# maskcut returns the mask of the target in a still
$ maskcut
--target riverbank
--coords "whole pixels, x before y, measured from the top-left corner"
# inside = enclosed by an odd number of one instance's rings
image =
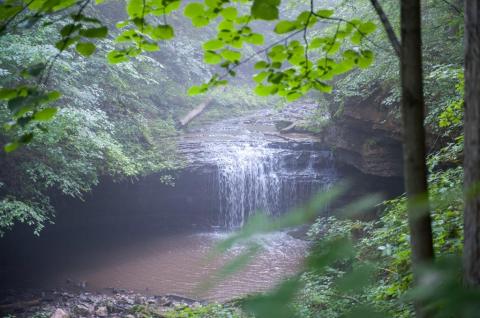
[[[0,306],[0,314],[5,317],[25,318],[29,317],[42,318],[78,318],[83,317],[116,318],[141,318],[152,317],[160,318],[187,317],[186,313],[197,313],[207,315],[211,312],[217,313],[222,310],[235,316],[236,309],[215,303],[208,303],[176,295],[154,296],[149,296],[131,291],[112,289],[103,293],[95,293],[84,291],[69,291],[61,290],[43,291],[39,290],[21,291],[12,291],[4,292]]]

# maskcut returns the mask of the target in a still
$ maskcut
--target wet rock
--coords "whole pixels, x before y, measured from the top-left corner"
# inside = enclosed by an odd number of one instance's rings
[[[57,308],[51,316],[51,318],[68,318],[70,317],[68,313],[62,309],[61,308]]]
[[[94,307],[91,305],[90,305],[83,303],[79,303],[81,304],[76,304],[73,308],[73,312],[77,315],[83,317],[87,317],[92,315],[94,311]]]
[[[285,120],[277,120],[279,121],[275,121],[275,123],[274,123],[277,130],[282,130],[288,127],[294,123],[293,121]]]
[[[143,305],[147,303],[147,298],[143,296],[137,295],[135,295],[134,300],[134,304],[141,305]]]
[[[102,306],[96,309],[98,310],[95,311],[95,315],[99,317],[107,317],[108,315],[108,310],[106,306]]]
[[[168,300],[169,300],[174,303],[179,303],[184,304],[191,305],[198,302],[197,300],[186,297],[179,295],[171,294],[164,297]]]

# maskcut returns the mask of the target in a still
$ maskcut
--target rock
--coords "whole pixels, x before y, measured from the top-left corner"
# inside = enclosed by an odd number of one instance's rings
[[[147,303],[150,304],[155,304],[157,303],[157,299],[153,297],[149,297],[151,298],[148,298]]]
[[[143,296],[137,295],[135,295],[134,299],[134,303],[138,305],[143,305],[147,303],[147,298]]]
[[[92,315],[94,311],[94,307],[91,305],[80,303],[81,304],[77,304],[73,307],[73,311],[76,315],[84,317],[87,317]]]
[[[278,120],[274,122],[276,129],[280,131],[292,125],[295,122],[288,120]]]
[[[99,317],[107,317],[108,315],[108,310],[106,306],[102,306],[96,309],[98,310],[95,311],[95,315]]]
[[[402,158],[402,139],[401,126],[398,120],[392,113],[385,110],[381,102],[382,92],[372,92],[367,100],[360,98],[353,98],[346,100],[342,114],[325,126],[319,134],[321,141],[335,150],[336,160],[342,163],[355,168],[365,174],[381,177],[401,177],[403,173]]]
[[[62,309],[61,308],[57,308],[53,314],[52,313],[51,318],[68,318],[70,317],[69,314]]]

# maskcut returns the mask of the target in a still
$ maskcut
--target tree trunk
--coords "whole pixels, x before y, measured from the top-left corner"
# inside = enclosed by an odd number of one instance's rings
[[[382,7],[378,1],[379,0],[370,0],[370,1],[380,20],[381,21],[386,33],[389,40],[397,56],[400,57],[400,53],[401,49],[400,47],[400,43],[390,22]]]
[[[403,134],[405,188],[407,193],[407,204],[414,275],[419,275],[416,271],[420,265],[427,264],[433,261],[434,256],[430,212],[429,214],[426,158],[424,119],[423,75],[422,64],[421,17],[420,0],[401,0],[401,65],[400,72],[401,78]],[[423,309],[422,304],[416,302],[415,307],[417,317],[429,317]],[[418,276],[414,277],[418,283]]]
[[[209,105],[212,101],[214,97],[208,97],[205,101],[201,103],[180,120],[180,124],[182,128],[183,127],[187,125],[194,119],[202,113]]]
[[[480,171],[480,25],[480,3],[476,0],[465,0],[465,95],[464,132],[465,136],[464,153],[464,187],[465,191],[464,224],[464,274],[466,283],[475,286],[480,285],[480,197],[479,193]]]

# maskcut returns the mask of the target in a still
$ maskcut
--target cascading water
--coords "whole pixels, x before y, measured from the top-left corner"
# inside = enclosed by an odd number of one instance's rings
[[[270,215],[278,211],[281,192],[279,171],[278,150],[268,148],[262,145],[254,147],[247,144],[242,144],[229,147],[228,152],[221,154],[217,157],[218,173],[217,177],[218,183],[219,207],[220,213],[223,223],[221,225],[227,228],[241,227],[249,216],[256,211],[261,211]]]
[[[260,110],[246,116],[221,121],[185,136],[179,146],[190,165],[204,174],[213,174],[209,185],[205,184],[211,191],[213,197],[211,225],[226,229],[242,227],[250,216],[256,213],[265,213],[269,215],[281,215],[296,206],[306,203],[317,192],[330,186],[337,178],[331,151],[323,149],[308,136],[303,139],[301,135],[294,138],[279,135],[271,118],[276,114],[271,110]]]
[[[268,142],[254,144],[242,143],[223,144],[219,147],[215,145],[209,149],[217,166],[217,174],[216,178],[219,206],[219,226],[229,229],[241,227],[252,214],[259,212],[269,215],[277,215],[285,212],[289,209],[308,200],[314,193],[329,186],[335,178],[335,171],[330,151],[310,150],[295,150],[269,147]]]

